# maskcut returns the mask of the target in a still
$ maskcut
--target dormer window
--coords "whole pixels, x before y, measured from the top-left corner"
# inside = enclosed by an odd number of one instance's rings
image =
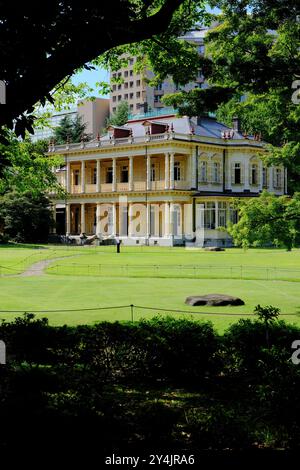
[[[146,134],[152,134],[150,135],[161,134],[167,132],[169,126],[165,123],[157,121],[144,121],[143,125],[145,128]]]
[[[108,129],[108,133],[111,138],[113,137],[116,139],[121,138],[125,138],[130,136],[131,134],[131,129],[126,127],[109,126]]]

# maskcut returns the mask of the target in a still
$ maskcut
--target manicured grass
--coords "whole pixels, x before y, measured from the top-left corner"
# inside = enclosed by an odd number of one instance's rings
[[[59,310],[55,312],[38,314],[48,317],[52,324],[74,324],[91,323],[103,320],[129,320],[131,316],[130,304],[154,308],[154,310],[134,308],[134,318],[149,318],[158,313],[167,314],[166,310],[171,310],[170,314],[177,316],[187,315],[197,320],[212,320],[217,329],[221,332],[230,324],[237,321],[239,313],[252,313],[255,306],[259,303],[263,305],[271,304],[280,307],[285,319],[290,322],[300,324],[300,308],[299,283],[277,280],[261,280],[258,275],[264,267],[277,267],[297,271],[300,267],[300,250],[295,250],[290,253],[280,250],[250,250],[246,252],[234,249],[216,253],[205,252],[201,250],[186,250],[181,248],[167,249],[152,247],[122,248],[122,252],[117,255],[115,247],[81,248],[48,247],[38,250],[31,248],[0,248],[0,265],[7,264],[11,266],[21,260],[26,266],[42,259],[79,255],[52,263],[62,265],[59,269],[48,268],[48,272],[53,273],[37,277],[26,277],[10,276],[0,278],[0,310],[20,310],[25,311],[48,310]],[[220,293],[236,295],[244,299],[247,305],[240,307],[188,307],[184,303],[186,296],[207,293]],[[179,277],[184,268],[177,267],[195,265],[199,274],[208,265],[212,266],[210,275],[219,279],[203,279]],[[229,279],[228,273],[231,266],[252,267],[252,274],[257,279]],[[164,268],[141,268],[136,277],[131,277],[130,270],[131,266],[160,265]],[[89,276],[85,265],[100,267],[99,264],[107,266],[107,273],[94,273],[90,266]],[[98,307],[115,307],[128,306],[121,309],[83,311],[83,309]],[[207,312],[205,315],[172,313],[175,310]],[[0,318],[13,318],[18,314],[1,312]],[[77,264],[76,271],[77,275],[73,275],[73,263]],[[124,269],[119,265],[129,265],[129,273]],[[59,311],[74,309],[79,311],[65,312]],[[24,261],[26,253],[31,257]],[[62,268],[66,270],[64,274],[60,274]]]
[[[87,254],[87,249],[85,248],[69,246],[27,245],[21,245],[13,244],[11,245],[0,245],[0,275],[13,274],[17,274],[23,272],[28,266],[45,259],[50,259],[68,256],[73,256],[82,253]],[[94,247],[87,247],[90,253],[93,251]]]
[[[223,278],[228,279],[279,280],[300,281],[300,249],[289,252],[281,250],[250,250],[246,251],[235,249],[227,250],[223,252],[206,252],[202,250],[191,250],[180,248],[169,249],[155,248],[134,248],[124,247],[119,255],[113,251],[101,248],[94,251],[93,256],[85,254],[77,258],[71,258],[58,261],[48,268],[47,272],[51,274],[68,275],[86,275],[110,277],[115,276],[128,277],[197,278],[216,279]]]

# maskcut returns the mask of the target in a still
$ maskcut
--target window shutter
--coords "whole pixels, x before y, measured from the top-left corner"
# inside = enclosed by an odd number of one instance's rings
[[[213,164],[211,160],[209,159],[207,162],[207,183],[211,183],[212,181],[212,164]]]
[[[240,164],[241,178],[241,184],[244,184],[244,172],[245,174],[244,168],[244,164],[242,163]]]
[[[234,170],[235,166],[233,162],[231,165],[231,183],[234,184],[235,182],[235,174]]]
[[[261,179],[262,177],[260,169],[260,165],[257,165],[257,185],[260,185]]]
[[[252,170],[252,166],[253,166],[250,162],[248,170],[249,174],[249,181],[250,185],[253,185]]]

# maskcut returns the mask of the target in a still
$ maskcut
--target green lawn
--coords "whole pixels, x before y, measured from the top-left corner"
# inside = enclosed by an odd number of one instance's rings
[[[39,260],[66,256],[64,260],[53,261],[54,268],[48,268],[48,273],[37,277],[2,276],[0,280],[1,285],[0,296],[0,318],[12,318],[17,315],[4,310],[59,310],[55,312],[38,314],[48,316],[52,324],[67,324],[90,323],[103,320],[130,320],[130,304],[154,308],[154,310],[134,308],[134,318],[151,317],[162,309],[161,314],[166,314],[168,309],[201,312],[208,312],[200,315],[196,313],[191,316],[195,319],[211,319],[219,331],[223,331],[229,324],[237,320],[240,313],[252,313],[254,306],[259,303],[263,305],[270,304],[280,307],[285,319],[291,322],[300,324],[300,308],[299,283],[295,282],[296,274],[300,268],[300,250],[295,250],[289,253],[282,250],[250,250],[246,252],[236,249],[215,253],[205,252],[201,250],[187,250],[180,248],[168,249],[147,247],[127,248],[123,247],[120,254],[115,253],[115,247],[81,248],[48,247],[39,249],[29,248],[1,248],[0,249],[0,265],[8,267],[19,266],[19,270]],[[207,293],[222,293],[236,295],[244,299],[247,305],[240,307],[189,307],[184,304],[185,296]],[[261,279],[261,273],[267,268],[276,268],[279,274],[286,270],[294,281]],[[252,279],[231,278],[235,266],[243,267],[245,274],[250,267]],[[128,306],[120,309],[82,311],[86,308],[111,307]],[[67,312],[59,311],[74,309],[79,311]],[[197,272],[194,279],[194,265]],[[119,268],[128,264],[129,268]],[[179,316],[188,314],[174,314]]]

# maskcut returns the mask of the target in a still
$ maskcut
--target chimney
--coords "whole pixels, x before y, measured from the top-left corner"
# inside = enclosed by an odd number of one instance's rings
[[[233,116],[232,122],[232,126],[234,131],[240,133],[242,132],[241,127],[241,125],[239,117],[235,116],[234,118]]]

